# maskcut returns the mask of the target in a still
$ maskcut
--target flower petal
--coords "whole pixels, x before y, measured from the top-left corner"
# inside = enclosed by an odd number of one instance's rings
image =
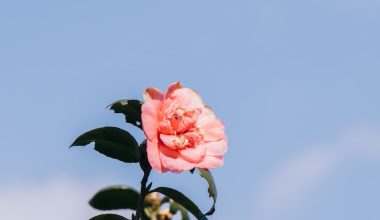
[[[212,120],[216,119],[216,117],[212,110],[208,107],[203,107],[196,123],[197,128],[198,127],[202,127]]]
[[[188,161],[193,163],[197,163],[203,160],[206,154],[206,149],[203,145],[199,145],[192,148],[190,147],[179,150],[181,157]]]
[[[224,131],[224,127],[223,123],[219,120],[217,119],[215,119],[208,122],[201,127],[203,129],[204,135],[204,140],[207,141],[215,141],[223,139],[225,135]]]
[[[176,173],[179,173],[184,170],[190,170],[194,168],[195,166],[196,165],[187,161],[182,158],[181,157],[177,150],[174,150],[167,147],[159,143],[159,146],[160,156],[162,164],[166,169]]]
[[[174,108],[178,108],[175,106],[179,106],[196,109],[198,108],[200,109],[204,107],[203,101],[202,100],[200,96],[194,91],[188,88],[183,88],[181,84],[178,82],[170,85],[165,95],[162,107],[163,112],[164,111],[168,110],[169,112]]]
[[[228,148],[227,146],[227,142],[224,138],[223,140],[213,142],[209,142],[202,144],[203,146],[206,150],[206,155],[211,156],[221,156],[225,154]]]
[[[197,108],[201,109],[204,108],[204,104],[200,96],[194,91],[188,88],[182,88],[175,91],[174,91],[172,96],[174,97],[173,101],[180,106],[185,106],[189,108]]]
[[[167,91],[166,91],[164,99],[166,99],[170,98],[173,93],[178,89],[183,88],[183,87],[179,81],[178,81],[176,82],[175,82],[169,85]]]
[[[155,142],[156,143],[158,142],[157,138],[158,120],[158,114],[156,109],[155,108],[153,103],[151,102],[145,102],[142,106],[142,123],[143,129],[148,139]]]
[[[152,102],[157,110],[161,109],[161,105],[164,97],[161,91],[153,87],[149,87],[144,93],[144,98],[145,102]]]
[[[160,139],[164,145],[172,149],[176,149],[176,146],[175,141],[177,138],[176,136],[172,135],[170,135],[160,134]]]
[[[208,156],[206,155],[205,159],[201,162],[197,164],[197,167],[206,169],[211,168],[217,168],[223,165],[224,161],[224,160],[222,156]]]
[[[168,170],[164,169],[161,163],[160,155],[157,143],[147,140],[147,152],[148,160],[151,166],[157,171],[161,173],[166,171]]]

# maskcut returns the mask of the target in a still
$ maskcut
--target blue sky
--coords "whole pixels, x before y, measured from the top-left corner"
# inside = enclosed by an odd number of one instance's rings
[[[130,166],[108,159],[88,148],[82,149],[67,149],[75,137],[92,128],[108,125],[118,126],[133,132],[140,140],[144,137],[139,131],[123,123],[123,118],[104,108],[113,101],[122,98],[142,98],[142,91],[150,85],[164,90],[169,83],[179,80],[185,85],[198,91],[224,122],[229,138],[229,148],[223,167],[214,171],[219,191],[217,211],[210,219],[295,220],[380,219],[378,205],[380,201],[380,101],[380,54],[380,2],[376,0],[334,0],[286,1],[270,0],[240,1],[45,1],[15,1],[0,1],[0,99],[3,105],[0,109],[1,160],[0,173],[0,218],[5,219],[24,219],[31,216],[36,219],[85,219],[97,213],[85,204],[91,195],[103,186],[123,183],[137,187],[141,173],[135,165]],[[156,186],[164,185],[179,188],[196,201],[206,210],[211,202],[207,197],[205,183],[197,176],[154,173],[152,177]]]

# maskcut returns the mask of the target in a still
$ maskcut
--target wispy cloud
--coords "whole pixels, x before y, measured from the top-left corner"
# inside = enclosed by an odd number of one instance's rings
[[[327,180],[329,176],[340,170],[340,166],[356,157],[378,159],[380,159],[380,129],[365,127],[360,127],[347,132],[336,140],[330,143],[317,145],[309,148],[305,151],[294,155],[286,161],[278,166],[262,183],[255,205],[255,213],[256,219],[262,220],[275,219],[287,210],[299,207],[309,194],[315,191]]]

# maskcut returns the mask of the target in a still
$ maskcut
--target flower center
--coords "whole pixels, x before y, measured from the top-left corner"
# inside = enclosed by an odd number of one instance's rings
[[[182,148],[186,147],[189,143],[189,141],[185,136],[181,135],[179,138],[177,135],[174,141],[175,146],[178,148]]]
[[[160,133],[159,137],[163,144],[168,147],[174,149],[181,149],[190,147],[194,147],[199,144],[202,140],[203,136],[197,128],[192,128],[192,129],[185,133],[181,134],[173,133],[175,134],[166,134]]]
[[[183,134],[177,135],[176,134],[173,141],[176,148],[180,148],[179,149],[187,147],[193,147],[195,146],[201,141],[202,137],[198,132],[192,131],[190,131]]]
[[[162,112],[160,123],[160,131],[166,134],[182,134],[188,131],[193,128],[200,113],[199,109],[192,108],[180,106],[178,104],[174,104],[167,109]],[[186,144],[184,140],[180,139],[178,141],[179,145]]]

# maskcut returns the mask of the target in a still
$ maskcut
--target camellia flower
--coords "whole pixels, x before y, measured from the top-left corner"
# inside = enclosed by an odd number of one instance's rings
[[[144,131],[147,137],[147,153],[149,162],[154,169],[159,172],[171,171],[177,173],[186,170],[190,170],[196,167],[201,168],[215,168],[220,167],[223,163],[223,156],[227,149],[227,139],[224,130],[224,125],[215,115],[211,109],[204,104],[200,96],[195,92],[188,88],[183,88],[179,81],[170,85],[165,93],[160,92],[158,89],[150,87],[145,91],[144,96],[145,101],[142,107],[142,123]]]

